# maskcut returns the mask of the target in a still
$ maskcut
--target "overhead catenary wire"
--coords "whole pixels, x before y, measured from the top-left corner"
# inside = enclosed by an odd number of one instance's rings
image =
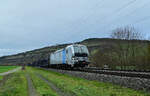
[[[132,14],[138,11],[138,10],[147,6],[148,4],[149,6],[150,1],[145,3],[141,6],[142,7],[137,8],[128,14],[123,17],[125,17],[130,15],[134,15]]]
[[[102,20],[109,18],[111,16],[115,15],[119,13],[124,9],[128,7],[132,4],[136,2],[138,0],[132,0],[128,2],[121,7],[116,10],[110,14],[108,15],[110,16],[106,15],[108,16],[103,16]],[[89,17],[93,15],[92,13],[91,15],[87,16]],[[85,19],[88,20],[88,19],[89,18]],[[102,6],[101,5],[101,7],[102,7]],[[114,15],[114,13],[115,13],[115,14]]]
[[[113,13],[108,16],[106,16],[103,18],[102,19],[103,21],[106,17],[108,23],[109,22],[111,21],[108,21],[108,17],[109,19],[111,15],[111,19],[112,21],[112,17],[115,16],[115,18],[118,14],[119,16],[119,13],[123,10],[127,8],[129,8],[129,6],[130,6],[136,2],[137,1],[139,0],[132,0],[128,2],[121,7],[116,10],[113,12],[111,12]],[[109,27],[107,26],[111,24],[106,24],[106,23],[105,21],[105,26],[104,27],[106,26]]]
[[[103,7],[103,3],[101,3],[105,1],[104,0],[100,0],[100,2],[96,4],[96,6],[92,9],[96,8],[95,9],[101,9]],[[93,14],[97,11],[95,10],[94,11],[92,10],[93,11],[82,20],[84,22],[80,22],[82,23],[87,21],[89,17],[93,16]],[[81,17],[81,19],[82,19],[82,18]]]
[[[130,23],[126,24],[122,24],[122,26],[135,26],[133,25],[138,24],[147,20],[150,20],[150,15],[147,16],[135,21],[135,22]],[[145,5],[148,5],[150,2],[150,1],[148,2],[147,2],[142,6],[138,8],[137,9],[132,11],[133,13],[137,11],[139,8],[143,8],[147,6]],[[107,24],[107,25],[102,28],[104,28],[109,26],[110,27],[112,25],[116,25],[113,23],[109,24]],[[120,20],[116,19],[118,23],[118,21]],[[132,15],[131,13],[130,15]],[[121,25],[121,24],[120,23],[120,25]]]
[[[116,9],[116,12],[113,13],[118,13],[124,9],[129,7],[131,5],[137,1],[138,0],[132,0],[130,1],[124,5],[120,8],[119,7],[117,11]]]
[[[71,28],[70,31],[77,30],[77,29],[80,25],[84,24],[89,17],[92,16],[95,11],[92,10],[94,9],[98,9],[102,8],[104,4],[102,4],[106,1],[104,0],[99,0],[98,4],[97,2],[95,6],[90,9],[90,12],[89,10],[90,15],[82,16],[81,15],[80,19],[78,19],[77,23],[73,23],[68,26],[72,27],[73,26],[72,30]],[[74,25],[75,24],[77,25]]]
[[[105,17],[104,15],[103,18],[98,19],[102,21],[100,22],[105,22],[101,24],[103,24],[103,26],[99,26],[102,28],[105,28],[106,26],[105,27],[104,24],[108,26],[107,27],[109,26],[107,25],[111,25],[114,23],[111,22],[111,24],[107,24],[109,23],[105,24],[107,23],[104,21],[110,22],[110,21],[107,20],[111,17],[109,16],[113,17],[111,16],[121,15],[118,13],[120,13],[125,9],[129,9],[130,6],[134,4],[135,4],[135,2],[139,1],[137,0],[130,0],[130,1],[126,3],[122,6],[118,8],[114,11],[112,12],[108,15],[108,13]],[[87,23],[88,19],[89,18],[94,15],[94,12],[97,12],[95,11],[90,12],[93,14],[91,14],[89,15],[84,17],[83,15],[78,23],[77,21],[77,25],[76,26],[72,26],[74,27],[70,30],[75,30],[75,32],[76,32],[80,31],[80,27],[78,27],[86,23]],[[146,16],[148,17],[145,17],[141,19],[136,21],[135,23],[137,23],[141,22],[145,20],[148,20],[150,17],[150,16]],[[145,4],[144,5],[140,7],[141,8],[146,7],[144,6],[148,4],[147,3]],[[133,13],[137,11],[138,9],[138,8],[132,11]],[[99,8],[97,6],[100,4],[96,4],[96,7]],[[87,25],[91,27],[91,24],[89,24]],[[127,13],[131,15],[133,14]],[[117,20],[116,18],[115,20]],[[99,22],[98,20],[97,22]],[[92,33],[93,35],[93,32]]]
[[[150,20],[150,15],[146,17],[144,17],[141,19],[134,22],[135,24],[148,20]]]
[[[138,0],[132,0],[128,2],[122,6],[118,8],[114,11],[109,14],[105,15],[107,16],[102,16],[104,17],[99,20],[102,21],[104,22],[104,21],[109,19],[110,17],[111,15],[111,17],[114,16],[115,16],[120,13],[123,9],[127,8],[131,5],[137,1]],[[97,22],[99,22],[98,20]],[[106,23],[107,22],[105,22],[105,23]]]
[[[103,18],[102,17],[100,22],[103,21],[104,23],[104,21],[109,19],[110,17],[111,15],[111,17],[114,16],[119,13],[124,9],[129,7],[129,6],[133,4],[138,0],[130,0],[130,1],[126,3],[122,6],[118,8],[116,8],[118,9],[112,12],[108,15],[108,13],[105,17],[104,15]],[[77,25],[80,26],[81,24],[85,24],[83,22],[80,24]],[[89,24],[90,28],[92,24]],[[77,31],[77,27],[75,30]],[[99,21],[100,20],[96,21],[99,22]],[[90,16],[91,16],[91,15],[90,14]],[[106,22],[105,21],[105,23],[106,23]],[[79,32],[79,29],[78,30]]]
[[[123,16],[118,19],[113,20],[108,26],[110,26],[114,24],[113,22],[116,21],[117,22],[121,20],[121,19],[125,20],[122,18],[132,16],[133,14],[134,13],[138,11],[138,10],[147,6],[150,2],[150,1],[143,4],[143,5],[138,8],[137,8],[131,12],[130,12],[127,14]],[[133,22],[136,23],[143,20],[145,18],[146,19],[148,17],[145,17],[141,19],[136,21],[137,22]]]
[[[82,15],[78,21],[78,24],[82,23],[81,24],[86,21],[89,17],[93,15],[93,13],[94,13],[96,12],[92,10],[95,9],[99,9],[103,7],[103,2],[105,2],[105,0],[101,0],[97,3],[96,4],[96,5],[90,9],[89,13],[91,14],[89,15],[83,16]]]

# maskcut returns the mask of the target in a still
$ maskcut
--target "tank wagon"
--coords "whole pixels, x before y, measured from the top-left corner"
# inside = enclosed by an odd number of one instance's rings
[[[89,57],[88,59],[89,55],[89,52],[86,46],[84,45],[76,44],[72,44],[74,45],[70,45],[63,49],[58,50],[50,54],[49,61],[49,66],[52,67],[83,67],[87,66],[90,62],[89,61]]]

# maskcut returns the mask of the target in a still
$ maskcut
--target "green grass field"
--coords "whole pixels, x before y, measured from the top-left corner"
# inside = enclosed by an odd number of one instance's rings
[[[70,76],[61,74],[59,73],[48,71],[36,68],[27,67],[25,71],[20,70],[20,71],[17,72],[10,75],[3,85],[4,86],[0,86],[0,96],[28,96],[29,92],[28,91],[28,85],[26,75],[27,74],[30,76],[31,80],[36,91],[39,95],[40,96],[59,96],[58,94],[58,90],[55,90],[44,81],[43,79],[39,78],[39,74],[41,76],[50,82],[54,84],[54,85],[65,93],[74,94],[72,95],[74,96],[150,96],[150,94],[142,91],[136,91],[132,89],[122,87],[108,83],[106,83],[95,81],[91,81],[83,79]],[[69,96],[73,96],[71,95],[69,95]]]
[[[6,72],[13,69],[17,68],[17,66],[0,66],[0,73]]]
[[[4,79],[2,78],[4,77],[0,76],[0,80]]]
[[[33,71],[29,69],[28,72],[30,75],[33,82],[33,86],[34,85],[36,90],[38,93],[39,94],[42,96],[59,96],[54,90],[53,91],[49,85],[48,87],[48,84],[42,80],[37,76],[35,75],[34,71]]]
[[[25,72],[23,71],[19,71],[17,72],[12,74],[4,78],[7,78],[7,80],[3,82],[3,84],[4,85],[0,86],[0,96],[28,96],[27,85],[27,81],[25,77]]]

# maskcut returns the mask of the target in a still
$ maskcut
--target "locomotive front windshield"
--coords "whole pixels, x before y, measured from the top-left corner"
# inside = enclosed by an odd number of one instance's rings
[[[75,56],[80,57],[87,57],[88,55],[88,51],[87,47],[83,46],[74,46],[74,48]]]

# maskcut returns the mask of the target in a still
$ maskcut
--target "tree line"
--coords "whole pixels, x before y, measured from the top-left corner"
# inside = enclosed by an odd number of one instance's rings
[[[92,56],[92,61],[97,67],[101,67],[102,68],[106,66],[109,66],[107,67],[113,69],[130,70],[150,70],[150,42],[148,41],[144,41],[144,36],[133,27],[127,26],[128,27],[118,28],[112,31],[111,36],[112,39],[117,39],[117,43],[116,41],[111,48],[105,52],[101,52],[101,50],[97,50]]]

